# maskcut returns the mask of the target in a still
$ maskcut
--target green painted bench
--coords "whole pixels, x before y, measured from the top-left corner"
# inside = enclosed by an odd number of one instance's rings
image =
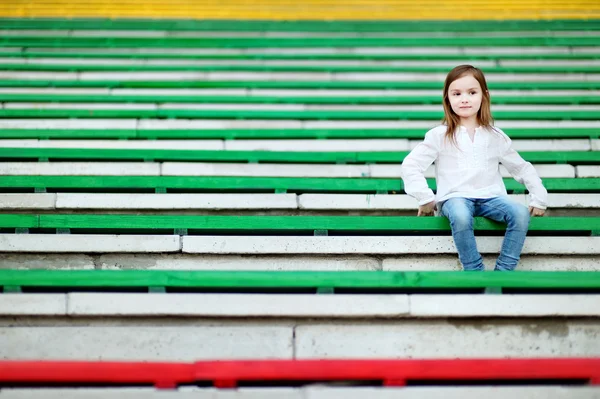
[[[323,54],[319,53],[305,54],[265,54],[261,53],[249,54],[175,54],[168,52],[162,53],[154,51],[150,53],[129,53],[115,52],[109,48],[102,52],[88,52],[84,49],[77,52],[61,53],[50,50],[25,48],[21,49],[15,47],[11,52],[7,47],[7,51],[2,53],[2,58],[19,57],[26,57],[32,59],[39,57],[64,58],[71,58],[75,57],[89,59],[107,58],[130,59],[160,59],[183,60],[304,60],[319,60],[323,61],[332,60],[413,60],[432,61],[457,60],[458,54],[415,54],[399,52],[392,54]],[[600,58],[598,54],[572,53],[550,53],[538,54],[520,53],[486,54],[478,54],[460,55],[461,62],[471,63],[483,60],[593,60]]]
[[[82,118],[87,119],[110,118],[146,118],[219,119],[259,119],[278,120],[282,119],[303,120],[393,120],[397,121],[408,120],[441,120],[443,116],[443,111],[284,111],[258,110],[198,110],[176,109],[140,110],[124,110],[116,109],[112,110],[100,109],[91,110],[73,109],[0,109],[0,118]],[[494,111],[494,118],[505,120],[584,120],[597,121],[600,117],[600,111],[592,110],[582,110],[570,111]]]
[[[442,82],[426,81],[277,81],[259,80],[237,81],[177,80],[159,80],[145,81],[120,79],[122,80],[54,80],[32,79],[27,80],[11,79],[1,79],[0,87],[49,87],[72,88],[91,88],[95,87],[108,88],[233,88],[266,89],[285,88],[290,89],[294,88],[301,89],[429,89],[442,90]],[[488,87],[492,90],[496,89],[511,90],[595,90],[600,89],[600,81],[516,81],[514,82],[489,82]]]
[[[403,183],[401,179],[351,178],[254,177],[214,176],[51,176],[18,175],[20,176],[0,176],[0,192],[45,192],[49,191],[104,192],[155,192],[159,193],[174,192],[246,192],[307,193],[312,192],[335,193],[369,193],[374,194],[403,193]],[[585,193],[600,193],[600,178],[544,178],[543,182],[548,192]],[[525,187],[513,179],[508,178],[503,180],[508,191],[516,194],[526,192]],[[427,179],[430,187],[435,190],[436,184],[434,179]]]
[[[65,62],[64,64],[0,63],[0,69],[8,71],[44,71],[67,72],[167,72],[200,71],[206,72],[219,71],[262,72],[327,72],[338,73],[351,72],[374,73],[447,73],[450,68],[445,66],[345,66],[318,65],[314,66],[299,65],[180,65],[82,65]],[[540,74],[549,73],[553,74],[560,73],[600,73],[600,66],[594,65],[546,66],[540,65],[538,66],[490,66],[482,68],[485,73],[519,73]]]
[[[274,48],[363,47],[468,47],[472,46],[491,47],[522,46],[526,47],[543,46],[547,47],[562,46],[577,47],[596,46],[600,45],[600,37],[587,35],[558,37],[549,37],[542,34],[536,36],[518,37],[485,36],[465,37],[405,37],[401,38],[385,37],[313,37],[303,38],[293,37],[245,38],[218,38],[212,37],[200,38],[164,37],[159,38],[99,37],[84,37],[62,36],[49,32],[48,36],[29,36],[25,34],[18,36],[0,36],[0,45],[4,47],[13,47],[18,46],[42,48],[94,48],[98,47],[107,48],[133,47],[138,48]]]
[[[426,272],[348,271],[181,271],[136,270],[112,271],[90,270],[53,271],[45,270],[0,270],[0,286],[4,292],[55,291],[63,292],[89,290],[129,291],[133,289],[152,291],[164,291],[175,292],[183,290],[189,291],[268,292],[275,289],[280,292],[301,290],[305,292],[330,293],[340,293],[363,290],[376,293],[378,291],[413,291],[425,290],[429,292],[452,290],[473,290],[494,289],[494,293],[518,289],[531,291],[594,290],[600,289],[600,272],[542,272],[520,271],[505,273]]]
[[[282,97],[274,96],[243,96],[225,95],[219,96],[211,95],[207,96],[193,95],[118,95],[83,94],[72,95],[66,94],[22,94],[0,93],[0,102],[24,102],[41,103],[45,102],[60,103],[181,103],[222,104],[232,103],[239,104],[332,104],[355,105],[385,105],[422,104],[441,105],[441,95],[426,95],[390,97],[384,96],[344,97],[338,96],[331,97],[317,96],[286,96]],[[591,95],[587,96],[493,96],[494,104],[584,104],[600,104],[600,96]]]
[[[0,139],[7,139],[373,139],[378,138],[423,139],[427,129],[419,129],[399,128],[397,129],[217,129],[196,130],[192,129],[158,129],[154,130],[98,129],[0,129]],[[592,128],[511,128],[502,130],[513,139],[600,139],[600,129]],[[433,128],[435,123],[431,123]]]
[[[94,231],[120,233],[140,231],[150,231],[155,233],[176,234],[200,233],[207,234],[231,233],[254,234],[281,233],[298,235],[359,232],[363,234],[373,234],[380,231],[389,234],[426,233],[450,233],[450,227],[447,219],[440,217],[427,218],[412,216],[271,216],[173,215],[98,214],[0,214],[0,228],[23,232],[27,229],[57,230],[57,232],[83,232]],[[600,234],[600,217],[547,217],[532,219],[529,228],[531,233],[549,233],[595,235]],[[504,234],[505,225],[478,216],[474,223],[474,230]]]
[[[327,164],[336,163],[340,164],[347,163],[365,164],[376,163],[401,163],[408,151],[388,152],[289,152],[267,151],[234,151],[212,150],[165,150],[131,149],[81,149],[59,148],[0,148],[0,161],[15,160],[48,160],[123,161],[223,161],[244,163],[249,162],[280,163],[320,163]],[[522,151],[520,156],[533,163],[578,164],[600,164],[600,151],[572,151],[556,152],[542,151],[538,152],[528,151]]]

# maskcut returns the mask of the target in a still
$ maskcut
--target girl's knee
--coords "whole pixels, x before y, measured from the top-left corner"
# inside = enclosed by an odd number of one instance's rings
[[[448,218],[453,231],[458,231],[472,229],[473,223],[473,216],[467,204],[460,198],[452,198],[443,203],[442,213]]]
[[[512,211],[507,220],[508,224],[520,230],[527,230],[530,222],[530,214],[528,208],[522,205],[518,204],[513,207]]]

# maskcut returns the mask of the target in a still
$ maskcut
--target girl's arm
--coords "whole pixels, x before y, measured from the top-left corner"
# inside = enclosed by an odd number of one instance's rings
[[[524,160],[512,147],[510,139],[508,139],[508,144],[504,149],[503,153],[500,158],[500,162],[504,165],[511,175],[520,183],[526,186],[530,194],[530,207],[533,207],[545,210],[547,206],[547,191],[543,185],[540,178],[532,164]]]
[[[435,196],[433,192],[428,186],[424,174],[425,170],[437,159],[439,152],[438,142],[431,131],[425,135],[424,142],[418,144],[403,161],[402,166],[402,177],[404,184],[404,189],[407,194],[417,199],[419,205],[429,204],[435,200]]]

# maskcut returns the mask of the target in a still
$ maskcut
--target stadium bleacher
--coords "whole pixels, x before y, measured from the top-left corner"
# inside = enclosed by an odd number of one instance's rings
[[[307,1],[304,8],[278,8],[269,0],[251,9],[234,0],[226,14],[216,1],[188,3],[187,19],[174,19],[179,0],[167,9],[150,2],[133,19],[132,8],[103,8],[103,0],[80,6],[78,2],[38,0],[28,7],[11,0],[0,5],[0,244],[0,398],[193,397],[220,398],[506,398],[598,398],[600,341],[600,6],[594,2],[471,4],[480,21],[443,21],[455,1],[421,7],[421,13],[405,1],[376,2],[369,22],[348,20],[350,15],[366,15],[362,0],[352,1],[342,10],[332,2]],[[548,216],[533,219],[518,271],[511,273],[463,273],[460,267],[446,218],[416,218],[417,202],[405,195],[400,177],[402,159],[442,117],[441,90],[446,71],[465,62],[482,68],[488,79],[496,123],[512,138],[515,148],[536,167],[550,193]],[[477,217],[474,229],[487,266],[494,265],[505,226]],[[527,205],[527,190],[501,169],[511,198]],[[93,5],[117,18],[83,18]],[[435,190],[434,168],[425,173]],[[399,6],[408,8],[403,19],[397,14]],[[333,21],[310,20],[327,14]]]

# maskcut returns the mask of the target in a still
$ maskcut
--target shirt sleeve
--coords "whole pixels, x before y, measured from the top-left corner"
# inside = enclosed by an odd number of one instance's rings
[[[427,204],[435,200],[435,195],[432,190],[428,187],[424,174],[425,170],[437,159],[439,152],[438,142],[431,131],[427,133],[423,142],[418,144],[405,158],[402,164],[402,177],[404,184],[404,189],[407,194],[413,197],[417,200],[419,205]]]
[[[500,157],[500,161],[514,178],[518,182],[525,185],[530,194],[530,201],[529,205],[541,209],[546,209],[547,205],[547,191],[535,169],[532,164],[524,160],[512,146],[512,141],[506,135],[507,142],[503,148],[503,152]]]

